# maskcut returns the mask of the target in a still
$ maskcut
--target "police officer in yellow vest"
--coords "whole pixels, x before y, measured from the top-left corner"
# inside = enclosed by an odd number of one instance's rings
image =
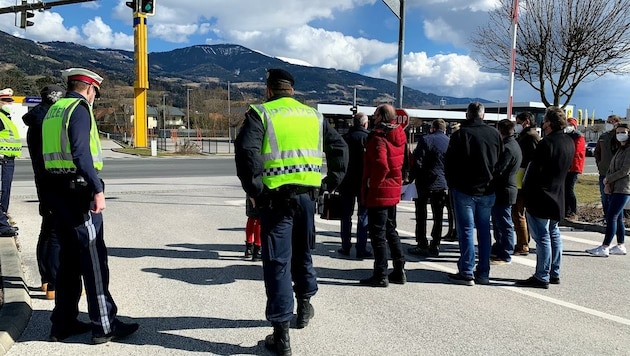
[[[5,237],[18,236],[17,227],[12,227],[9,223],[7,215],[8,211],[15,164],[14,159],[21,156],[22,145],[17,127],[12,121],[10,116],[11,104],[14,100],[13,97],[13,91],[10,87],[0,91],[0,155],[1,173],[0,212],[0,236]]]
[[[235,142],[235,155],[237,174],[246,193],[252,198],[254,205],[260,208],[263,271],[267,297],[266,316],[273,326],[273,333],[265,338],[265,346],[279,355],[291,355],[289,327],[293,315],[295,291],[297,302],[296,328],[304,328],[315,313],[309,299],[318,291],[315,271],[312,262],[311,250],[314,246],[314,224],[315,202],[321,185],[325,190],[332,190],[341,182],[346,170],[348,158],[348,149],[344,140],[316,110],[293,99],[295,81],[290,73],[281,69],[270,69],[267,73],[266,102],[260,105],[252,105],[246,114],[243,125]],[[321,176],[323,152],[327,156],[327,176],[322,181]]]
[[[63,341],[70,336],[92,331],[92,343],[98,344],[128,336],[138,329],[138,324],[122,322],[116,318],[117,308],[108,289],[109,277],[106,248],[103,237],[103,212],[105,208],[104,184],[97,174],[103,167],[100,139],[92,109],[94,100],[100,96],[100,85],[103,79],[97,73],[81,68],[72,68],[61,72],[67,83],[67,94],[49,108],[42,125],[42,150],[45,168],[51,175],[51,208],[60,246],[60,262],[57,274],[55,304],[51,317],[52,325],[49,341]],[[78,304],[81,294],[81,276],[85,285],[90,323],[78,321]]]

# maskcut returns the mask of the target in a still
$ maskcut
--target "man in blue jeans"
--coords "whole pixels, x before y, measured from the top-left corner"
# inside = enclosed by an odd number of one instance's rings
[[[355,202],[358,203],[357,213],[356,244],[356,257],[360,259],[372,257],[372,252],[366,249],[368,233],[367,209],[360,199],[362,174],[363,170],[363,155],[365,151],[365,147],[369,132],[367,128],[369,123],[368,116],[364,113],[360,112],[354,115],[354,125],[343,137],[348,146],[349,154],[348,170],[343,180],[338,189],[341,200],[341,219],[340,223],[341,247],[338,251],[338,253],[345,256],[349,256],[352,245],[351,241],[352,217],[354,210]]]
[[[459,240],[460,256],[458,263],[458,273],[448,274],[448,279],[455,283],[472,286],[476,283],[480,284],[489,284],[491,238],[490,229],[490,222],[491,210],[495,200],[495,189],[494,182],[499,173],[498,168],[500,156],[503,150],[503,143],[500,133],[494,128],[483,123],[485,109],[482,103],[474,102],[467,107],[466,120],[461,124],[461,128],[451,136],[445,159],[445,174],[449,190],[453,198],[455,217]],[[479,262],[475,272],[475,248],[473,231],[476,226],[479,254]]]
[[[530,163],[523,180],[524,203],[526,208],[528,225],[532,236],[536,243],[536,273],[528,279],[515,282],[517,286],[540,288],[549,288],[549,284],[560,284],[560,269],[562,250],[562,241],[557,223],[565,216],[565,180],[575,152],[575,148],[572,138],[562,132],[567,125],[566,114],[562,108],[555,106],[550,106],[547,110],[543,119],[542,127],[544,137],[537,146],[534,157]]]

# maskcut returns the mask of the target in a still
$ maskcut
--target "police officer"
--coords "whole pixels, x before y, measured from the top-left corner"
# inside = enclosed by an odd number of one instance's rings
[[[260,105],[252,105],[246,114],[243,126],[235,142],[235,155],[237,174],[245,191],[260,210],[263,270],[267,297],[266,316],[273,326],[273,333],[265,338],[265,346],[279,355],[291,355],[289,335],[289,324],[292,317],[294,304],[293,290],[298,298],[296,328],[304,328],[315,313],[309,299],[318,291],[315,271],[312,264],[311,250],[314,244],[314,223],[315,203],[320,185],[327,190],[335,188],[343,180],[348,160],[348,149],[344,140],[317,111],[293,99],[295,81],[290,73],[281,69],[270,69],[267,73],[266,102]],[[327,165],[327,177],[321,180],[322,152],[326,153]]]
[[[49,341],[60,341],[68,337],[92,330],[92,340],[95,345],[128,336],[138,329],[138,324],[122,322],[116,318],[117,308],[108,289],[109,277],[106,248],[103,237],[103,212],[105,208],[104,184],[97,175],[103,166],[101,147],[92,107],[94,100],[100,96],[100,85],[103,79],[98,74],[82,68],[72,68],[63,71],[63,76],[67,81],[67,92],[65,98],[59,99],[49,110],[43,122],[42,133],[42,146],[45,169],[51,174],[51,207],[60,245],[60,262],[56,283],[56,303],[51,316],[52,326]],[[85,284],[90,324],[78,321],[78,304],[81,294],[81,275]]]
[[[9,222],[7,216],[9,204],[15,164],[14,159],[21,156],[22,145],[17,127],[12,121],[10,116],[11,104],[14,100],[13,97],[13,91],[10,87],[0,91],[0,159],[1,171],[0,178],[1,182],[0,201],[0,236],[5,237],[18,236],[17,227],[12,227]]]
[[[50,107],[65,94],[65,90],[57,85],[47,85],[40,90],[42,102],[34,107],[22,117],[23,122],[29,127],[27,133],[27,143],[33,169],[35,182],[39,203],[39,212],[42,217],[40,232],[37,245],[37,256],[38,266],[42,283],[42,289],[46,294],[46,299],[55,299],[55,283],[59,262],[59,245],[50,208],[49,195],[51,190],[49,173],[45,169],[42,151],[42,123]]]

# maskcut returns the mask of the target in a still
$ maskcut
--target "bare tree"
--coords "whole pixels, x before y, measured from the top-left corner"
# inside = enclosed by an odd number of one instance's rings
[[[580,82],[597,79],[607,73],[625,73],[630,71],[630,0],[527,0],[520,3],[515,76],[523,80],[540,93],[541,100],[546,105],[567,106]],[[476,47],[474,51],[481,65],[490,70],[508,72],[510,67],[511,36],[510,32],[512,7],[512,0],[500,0],[500,5],[491,12],[488,23],[478,29],[471,41]]]

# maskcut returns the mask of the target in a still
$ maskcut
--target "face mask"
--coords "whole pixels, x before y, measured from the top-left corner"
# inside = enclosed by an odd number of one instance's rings
[[[523,130],[523,126],[520,124],[516,124],[514,130],[516,134],[520,134]]]
[[[614,127],[614,125],[609,123],[606,123],[605,126],[605,131],[612,131]]]
[[[574,126],[570,125],[565,128],[565,133],[572,133],[574,130],[575,129]]]
[[[629,136],[628,134],[620,133],[615,135],[618,141],[623,142],[627,141]]]

